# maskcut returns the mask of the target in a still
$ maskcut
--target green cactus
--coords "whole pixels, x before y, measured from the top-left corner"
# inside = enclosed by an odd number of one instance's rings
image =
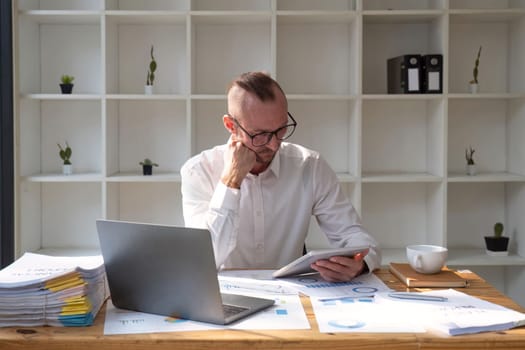
[[[473,157],[473,155],[475,151],[470,145],[469,148],[465,150],[465,156],[468,165],[474,165],[475,163]]]
[[[480,45],[477,56],[473,70],[473,80],[470,81],[471,84],[478,84],[478,71],[479,65],[480,55],[482,48]]]
[[[74,76],[66,75],[62,75],[61,78],[61,83],[64,84],[72,84],[73,80],[74,80]]]
[[[72,164],[70,160],[72,153],[72,149],[71,149],[66,140],[66,146],[63,148],[58,142],[57,144],[60,150],[59,153],[60,158],[63,160],[63,164],[66,165],[70,165]]]
[[[504,228],[504,225],[500,222],[499,222],[494,225],[494,235],[497,239],[498,238],[502,237]]]
[[[145,158],[144,161],[140,162],[139,164],[142,166],[153,166],[158,167],[158,165],[159,164],[155,163],[148,158]]]
[[[151,60],[151,61],[149,65],[149,69],[147,73],[146,85],[153,85],[155,77],[154,71],[155,73],[157,66],[153,53],[154,48],[152,44],[150,52]]]

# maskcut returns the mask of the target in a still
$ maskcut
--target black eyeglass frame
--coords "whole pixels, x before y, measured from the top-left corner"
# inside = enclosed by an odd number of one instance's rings
[[[261,147],[266,145],[271,142],[272,137],[275,136],[278,140],[282,141],[287,139],[292,136],[298,124],[296,120],[293,117],[289,111],[287,114],[290,118],[292,120],[292,124],[288,124],[281,127],[273,131],[266,131],[251,135],[247,130],[243,128],[235,117],[228,113],[227,115],[230,116],[238,127],[251,138],[251,142],[254,147]],[[264,135],[266,134],[268,135],[267,140],[265,143],[258,145],[254,144],[254,138],[258,136]],[[282,138],[278,137],[278,132],[289,127],[293,127],[292,131],[286,136]]]

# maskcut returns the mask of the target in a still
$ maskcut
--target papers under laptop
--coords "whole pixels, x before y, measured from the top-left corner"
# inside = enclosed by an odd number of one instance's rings
[[[131,310],[180,318],[217,324],[228,324],[275,304],[274,300],[231,294],[221,294],[220,292],[211,238],[208,230],[181,227],[106,220],[97,220],[97,229],[102,253],[104,260],[112,302],[116,307]]]

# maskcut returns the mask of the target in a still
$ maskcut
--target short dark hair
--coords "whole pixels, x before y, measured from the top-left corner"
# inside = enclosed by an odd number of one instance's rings
[[[229,92],[233,86],[237,86],[244,90],[254,94],[263,102],[268,101],[274,101],[276,97],[274,92],[273,87],[277,87],[284,95],[284,93],[279,84],[272,78],[267,74],[263,72],[247,72],[242,74],[238,77],[233,80],[228,87],[227,91]]]

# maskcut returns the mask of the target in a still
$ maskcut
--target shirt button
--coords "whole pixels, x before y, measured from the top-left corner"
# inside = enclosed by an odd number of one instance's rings
[[[259,218],[261,215],[261,211],[256,211],[256,214]]]
[[[259,250],[263,249],[263,244],[258,244],[257,247],[258,251]]]

